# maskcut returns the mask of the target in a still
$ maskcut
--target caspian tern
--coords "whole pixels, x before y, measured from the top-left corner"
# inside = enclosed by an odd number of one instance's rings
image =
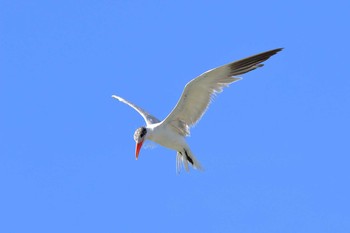
[[[141,148],[145,140],[150,140],[170,149],[177,151],[176,164],[177,173],[181,170],[181,162],[187,172],[189,169],[188,162],[196,169],[202,169],[202,167],[191,151],[190,148],[186,142],[185,137],[190,135],[190,127],[196,124],[201,118],[207,109],[213,97],[218,93],[222,92],[223,88],[234,82],[241,80],[238,76],[263,66],[263,62],[283,49],[279,48],[251,56],[207,71],[194,79],[187,83],[177,104],[169,115],[162,121],[161,121],[136,105],[118,96],[114,95],[112,97],[128,105],[134,109],[144,118],[146,125],[137,129],[134,134],[134,139],[136,143],[135,154],[137,160]]]

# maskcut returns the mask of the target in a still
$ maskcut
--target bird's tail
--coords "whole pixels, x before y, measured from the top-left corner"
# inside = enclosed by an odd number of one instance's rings
[[[177,152],[176,163],[176,169],[178,174],[181,170],[182,165],[188,173],[189,171],[189,167],[188,163],[190,163],[194,169],[203,170],[202,166],[193,154],[189,148],[183,148],[183,150]]]

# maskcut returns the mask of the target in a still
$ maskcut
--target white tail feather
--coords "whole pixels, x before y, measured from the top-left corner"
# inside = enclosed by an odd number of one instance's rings
[[[184,167],[187,172],[189,172],[189,165],[187,164],[191,164],[194,169],[203,170],[202,166],[193,154],[189,148],[184,148],[183,151],[181,151],[177,152],[176,163],[176,169],[177,173],[180,173],[182,165]]]

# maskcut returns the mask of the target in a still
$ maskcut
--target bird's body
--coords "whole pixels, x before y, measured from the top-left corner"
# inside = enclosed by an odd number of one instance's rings
[[[194,168],[198,169],[202,169],[201,165],[192,153],[185,139],[185,137],[175,132],[169,125],[160,123],[157,123],[146,126],[147,133],[146,135],[146,139],[150,140],[160,145],[178,152],[177,157],[177,171],[180,171],[181,162],[184,160],[188,161]],[[183,163],[187,171],[188,169],[188,163]]]
[[[165,124],[159,123],[155,123],[157,124],[152,124],[148,126],[146,126],[147,132],[147,139],[148,139],[161,145],[170,149],[176,150],[177,151],[181,150],[184,146],[187,146],[186,142],[185,137],[180,135],[169,128],[169,126]]]
[[[177,151],[177,170],[179,171],[182,163],[186,170],[189,170],[188,162],[197,170],[202,168],[200,164],[191,151],[185,139],[190,133],[190,127],[197,123],[205,112],[209,105],[214,95],[221,92],[223,88],[236,81],[242,79],[237,76],[263,66],[261,63],[269,58],[283,49],[275,49],[262,53],[234,62],[216,68],[208,71],[187,83],[181,97],[172,112],[162,121],[153,116],[134,104],[120,97],[113,95],[112,97],[128,105],[138,111],[145,120],[147,125],[139,128],[135,131],[134,138],[136,142],[136,157],[137,159],[141,146],[145,140],[150,140],[170,149]]]

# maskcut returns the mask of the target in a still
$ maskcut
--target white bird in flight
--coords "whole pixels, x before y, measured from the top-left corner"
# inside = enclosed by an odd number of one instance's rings
[[[112,97],[128,105],[134,109],[144,118],[146,125],[137,129],[134,134],[134,139],[136,143],[135,154],[137,160],[141,148],[145,140],[150,140],[163,146],[177,151],[176,164],[176,169],[178,173],[181,169],[182,163],[186,171],[189,171],[189,163],[196,169],[202,169],[202,167],[190,149],[186,142],[185,137],[190,135],[190,127],[196,124],[201,118],[207,109],[212,99],[215,94],[222,92],[223,88],[236,81],[241,80],[238,76],[263,66],[263,62],[283,49],[278,48],[251,56],[207,71],[194,79],[187,83],[177,104],[169,115],[162,121],[161,121],[136,105],[116,95],[112,95]]]

